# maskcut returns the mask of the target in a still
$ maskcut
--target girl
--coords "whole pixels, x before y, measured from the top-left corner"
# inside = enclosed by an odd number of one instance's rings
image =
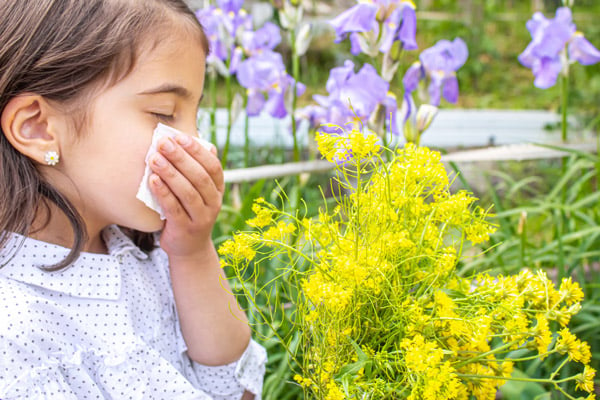
[[[3,0],[0,4],[0,248],[0,399],[259,399],[266,356],[263,348],[251,340],[245,315],[238,309],[224,279],[210,234],[221,204],[224,182],[218,157],[194,140],[197,106],[202,96],[207,40],[201,27],[182,0]],[[163,138],[149,163],[153,172],[148,182],[166,217],[164,221],[136,197],[153,131],[159,121],[185,132],[174,139]]]

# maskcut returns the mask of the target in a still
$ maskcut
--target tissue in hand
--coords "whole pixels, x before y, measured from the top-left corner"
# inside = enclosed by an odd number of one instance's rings
[[[159,140],[164,137],[174,137],[183,133],[173,128],[163,124],[159,123],[155,129],[150,147],[146,155],[145,161],[146,163],[145,171],[137,193],[136,198],[142,201],[147,206],[157,212],[163,221],[165,218],[164,214],[157,200],[152,193],[149,186],[149,178],[152,173],[152,171],[149,164],[151,156],[157,151],[157,144]],[[200,144],[208,150],[211,150],[213,145],[209,142],[199,137],[194,137]]]

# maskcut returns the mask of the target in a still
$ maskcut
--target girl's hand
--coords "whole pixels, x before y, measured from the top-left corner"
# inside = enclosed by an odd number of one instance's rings
[[[211,231],[221,207],[224,188],[224,179],[223,172],[214,147],[209,151],[191,137],[183,134],[174,139],[162,138],[158,145],[158,152],[151,158],[151,167],[154,173],[150,178],[150,187],[162,208],[166,218],[166,222],[160,238],[160,245],[170,257],[185,259],[200,256],[212,246]]]

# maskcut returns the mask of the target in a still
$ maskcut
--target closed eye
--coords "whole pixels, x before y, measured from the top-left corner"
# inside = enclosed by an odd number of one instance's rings
[[[162,121],[169,122],[175,121],[173,120],[175,119],[174,115],[169,115],[157,113],[152,112],[151,114],[158,119]]]

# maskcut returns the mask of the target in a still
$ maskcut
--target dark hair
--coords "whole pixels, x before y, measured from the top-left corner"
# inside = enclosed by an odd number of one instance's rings
[[[34,93],[57,105],[74,110],[75,119],[84,120],[86,110],[82,100],[101,85],[114,84],[131,72],[144,46],[148,44],[152,35],[156,35],[155,44],[159,41],[158,34],[165,32],[171,26],[185,22],[190,31],[198,35],[207,55],[208,43],[201,26],[194,14],[182,0],[1,0],[0,6],[0,113],[11,99],[23,93]],[[0,141],[0,247],[6,245],[11,231],[25,236],[31,233],[35,217],[45,208],[48,223],[51,203],[55,204],[68,218],[72,226],[75,239],[70,253],[62,262],[44,269],[51,271],[64,268],[77,259],[87,238],[85,223],[71,202],[62,194],[45,180],[33,161],[16,150],[2,133]],[[132,231],[132,240],[146,252],[155,247],[152,233]]]

